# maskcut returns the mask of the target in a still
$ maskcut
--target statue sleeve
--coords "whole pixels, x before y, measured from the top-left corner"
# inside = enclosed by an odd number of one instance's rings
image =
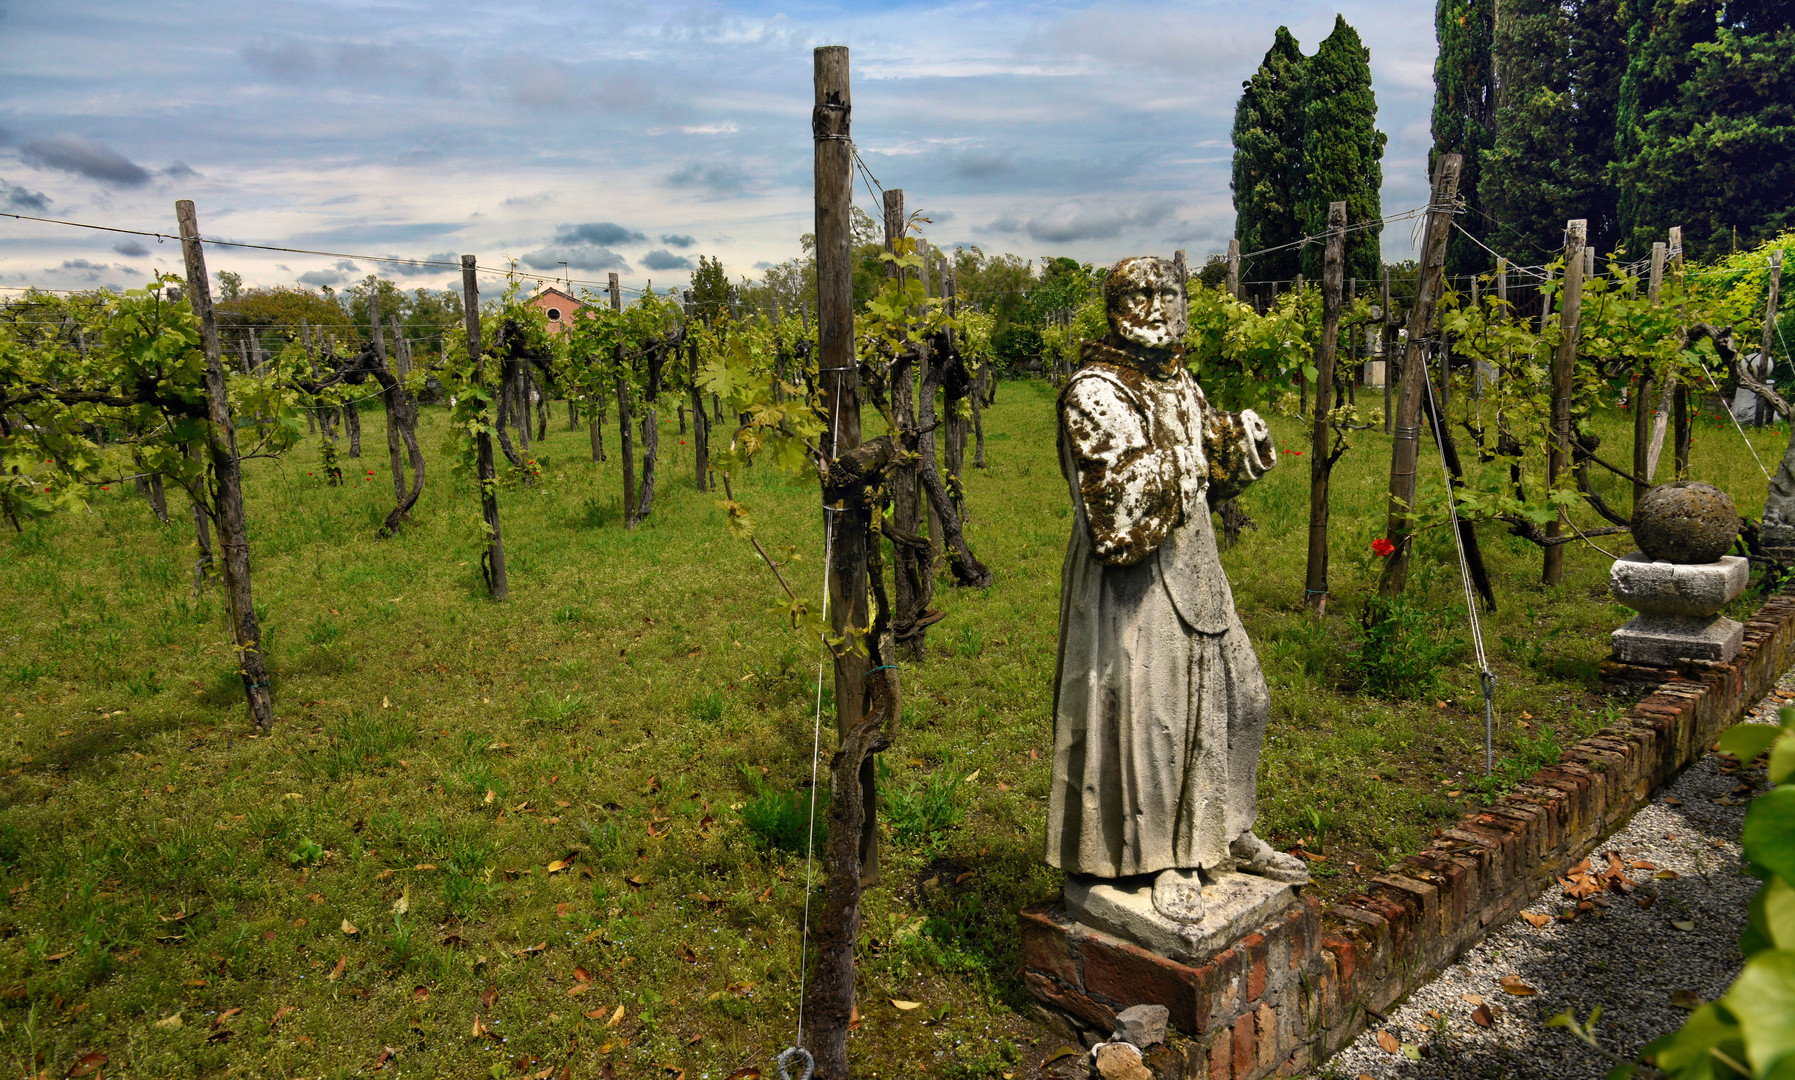
[[[1110,565],[1130,565],[1141,561],[1156,550],[1183,517],[1176,448],[1155,448],[1149,441],[1146,421],[1139,404],[1118,384],[1107,378],[1089,376],[1074,380],[1062,397],[1062,436],[1070,450],[1076,481],[1098,559]]]
[[[1214,505],[1236,496],[1277,464],[1277,451],[1269,429],[1264,420],[1252,409],[1234,413],[1205,407],[1203,431],[1209,470],[1208,501]]]

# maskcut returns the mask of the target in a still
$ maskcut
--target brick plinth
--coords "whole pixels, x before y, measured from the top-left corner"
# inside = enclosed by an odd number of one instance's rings
[[[1638,700],[1623,719],[1566,751],[1560,761],[1438,835],[1427,849],[1374,876],[1363,891],[1324,911],[1312,896],[1200,963],[1180,963],[1068,921],[1058,908],[1022,911],[1023,979],[1045,1018],[1086,1035],[1108,1036],[1118,1010],[1137,1004],[1164,1004],[1176,1029],[1191,1040],[1183,1064],[1186,1080],[1245,1080],[1298,1074],[1313,1068],[1364,1030],[1368,1009],[1382,1013],[1532,901],[1552,879],[1593,850],[1776,684],[1778,677],[1795,663],[1795,585],[1767,600],[1744,626],[1744,651],[1730,664],[1685,665]]]

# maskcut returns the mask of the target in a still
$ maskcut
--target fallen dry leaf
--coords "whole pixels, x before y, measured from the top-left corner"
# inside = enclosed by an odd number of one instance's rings
[[[744,1067],[730,1074],[724,1080],[761,1080],[762,1074],[758,1068],[752,1067]]]
[[[566,991],[566,996],[572,997],[580,995],[585,993],[591,989],[591,984],[587,982],[577,982]]]
[[[1514,996],[1531,996],[1536,995],[1538,991],[1527,984],[1517,975],[1507,975],[1500,978],[1499,983],[1504,991]]]
[[[182,1026],[182,1014],[178,1012],[155,1022],[153,1026],[158,1028],[169,1029],[178,1028]]]
[[[1658,871],[1652,876],[1659,880],[1676,880],[1681,876],[1676,872],[1668,869]]]
[[[382,1071],[386,1065],[396,1052],[393,1047],[384,1047],[373,1066],[373,1071]]]
[[[210,1026],[211,1028],[216,1029],[243,1011],[242,1007],[233,1007],[223,1011],[215,1017]]]
[[[326,981],[333,981],[341,977],[346,968],[347,959],[346,955],[340,955],[339,960],[326,977]]]
[[[109,1059],[107,1055],[101,1052],[94,1051],[83,1055],[75,1060],[65,1075],[70,1078],[83,1077],[90,1075],[102,1066],[108,1063]]]
[[[269,1026],[270,1031],[286,1016],[297,1010],[297,1006],[282,1006],[277,1010],[272,1019]]]
[[[359,934],[359,929],[351,923],[346,918],[341,921],[341,932],[349,936],[353,936]]]
[[[1671,996],[1671,1004],[1675,1007],[1686,1010],[1692,1011],[1700,1007],[1702,1003],[1702,999],[1692,991],[1685,989],[1674,992]]]
[[[480,1005],[483,1010],[490,1010],[496,998],[497,992],[496,984],[492,984],[482,996],[480,1000]]]
[[[1400,1051],[1400,1040],[1386,1029],[1380,1029],[1376,1036],[1376,1041],[1381,1049],[1388,1053],[1394,1054]]]
[[[1671,925],[1677,929],[1686,932],[1692,932],[1695,928],[1696,923],[1692,920],[1672,920]]]
[[[1479,1005],[1472,1011],[1472,1021],[1481,1027],[1488,1028],[1493,1026],[1494,1018],[1487,1006]]]
[[[1461,996],[1461,1000],[1468,1004],[1475,1006],[1479,1006],[1484,1004],[1484,1000],[1481,995],[1475,994],[1465,994]]]
[[[608,1028],[614,1028],[621,1022],[625,1014],[625,1005],[619,1004],[605,1025]]]
[[[891,999],[891,1004],[901,1011],[908,1011],[916,1009],[920,1007],[921,1003],[917,1002],[898,999]]]
[[[412,993],[412,1001],[422,1001],[427,1000],[430,996],[430,990],[426,987],[421,985],[415,987]]]
[[[547,873],[551,875],[562,871],[568,868],[569,863],[566,860],[556,859],[547,864]]]
[[[583,982],[591,982],[591,975],[584,967],[577,967],[572,971],[572,976],[576,981]]]

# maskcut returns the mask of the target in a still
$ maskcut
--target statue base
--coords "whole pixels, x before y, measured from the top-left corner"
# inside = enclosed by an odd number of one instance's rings
[[[1226,872],[1202,888],[1205,916],[1198,924],[1169,920],[1154,908],[1151,897],[1155,874],[1116,879],[1069,876],[1062,890],[1066,914],[1073,921],[1135,943],[1156,954],[1184,961],[1214,953],[1274,918],[1277,914],[1297,901],[1295,886],[1246,873]]]
[[[1613,657],[1621,663],[1657,667],[1677,667],[1680,662],[1692,660],[1725,663],[1738,657],[1743,648],[1743,624],[1715,614],[1706,618],[1642,613],[1612,633]]]

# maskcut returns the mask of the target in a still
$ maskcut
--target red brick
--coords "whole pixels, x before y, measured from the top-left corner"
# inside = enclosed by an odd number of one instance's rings
[[[1224,1029],[1223,1033],[1215,1037],[1210,1045],[1208,1074],[1209,1080],[1231,1080],[1232,1072],[1233,1040],[1231,1031]]]
[[[1104,1032],[1113,1031],[1116,1023],[1115,1010],[1092,1000],[1085,995],[1033,970],[1024,972],[1024,980],[1029,992],[1037,1001],[1071,1015]]]
[[[1069,926],[1058,923],[1038,910],[1024,910],[1019,921],[1023,942],[1023,963],[1025,967],[1046,973],[1073,987],[1082,986]]]
[[[1375,877],[1371,887],[1375,893],[1407,909],[1405,920],[1411,924],[1413,932],[1436,937],[1441,931],[1439,890],[1433,883],[1399,872],[1394,871]]]
[[[1243,951],[1247,959],[1246,1001],[1250,1002],[1257,1001],[1264,991],[1266,980],[1267,943],[1264,934],[1255,932],[1247,935],[1240,940],[1235,947]]]
[[[1356,943],[1350,938],[1334,934],[1324,934],[1321,939],[1321,946],[1324,951],[1333,955],[1335,959],[1335,965],[1342,987],[1343,996],[1349,993],[1348,989],[1353,981],[1356,965]]]
[[[1261,1002],[1255,1014],[1255,1036],[1257,1047],[1257,1065],[1263,1069],[1276,1063],[1278,1050],[1277,1014],[1273,1008]]]
[[[1168,1007],[1170,1023],[1188,1033],[1201,1033],[1204,1010],[1198,1009],[1197,992],[1199,974],[1197,970],[1106,935],[1094,933],[1084,939],[1082,949],[1084,988],[1089,995],[1124,1008],[1137,1004],[1160,1004]]]
[[[1237,1019],[1233,1029],[1233,1076],[1239,1080],[1248,1077],[1252,1071],[1256,1060],[1255,1045],[1255,1018],[1250,1012]]]

